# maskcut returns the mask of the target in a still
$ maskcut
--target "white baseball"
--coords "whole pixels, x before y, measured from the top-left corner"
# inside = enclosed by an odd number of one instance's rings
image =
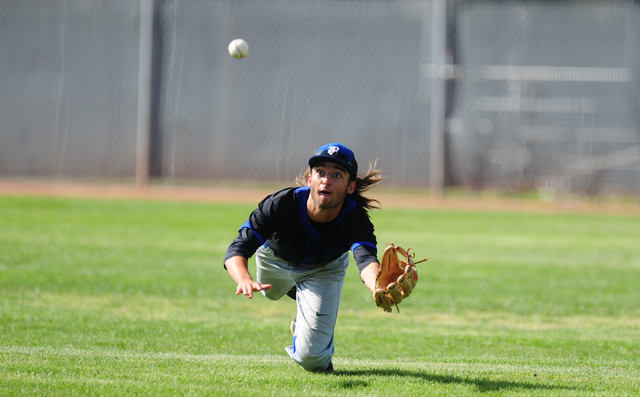
[[[235,57],[235,58],[239,59],[243,58],[247,56],[249,51],[249,47],[247,43],[242,39],[234,39],[229,45],[228,50],[231,56]]]

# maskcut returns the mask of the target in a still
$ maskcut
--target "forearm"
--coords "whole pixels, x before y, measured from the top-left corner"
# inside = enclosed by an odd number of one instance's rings
[[[376,276],[379,270],[379,262],[372,262],[360,272],[360,276],[362,280],[372,293],[375,292]]]
[[[247,258],[240,256],[235,256],[230,258],[225,262],[225,266],[230,276],[235,282],[239,284],[243,280],[253,280],[251,275],[248,269],[248,262]]]
[[[238,285],[236,289],[236,295],[243,294],[249,298],[252,298],[254,290],[255,291],[269,290],[272,286],[269,284],[261,284],[253,280],[253,279],[248,269],[248,262],[247,258],[240,256],[233,256],[225,261],[225,265],[230,276]]]

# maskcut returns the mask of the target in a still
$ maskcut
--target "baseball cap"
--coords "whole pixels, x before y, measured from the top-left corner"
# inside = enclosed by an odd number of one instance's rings
[[[354,179],[357,175],[358,167],[353,151],[347,147],[340,143],[334,142],[335,143],[330,143],[320,147],[308,161],[309,166],[312,167],[316,164],[323,161],[329,161],[341,165],[347,169]]]

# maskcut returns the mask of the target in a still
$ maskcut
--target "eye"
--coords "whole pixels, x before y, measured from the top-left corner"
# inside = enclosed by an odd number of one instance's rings
[[[334,178],[341,178],[342,176],[342,174],[338,172],[337,172],[335,173],[334,174]]]

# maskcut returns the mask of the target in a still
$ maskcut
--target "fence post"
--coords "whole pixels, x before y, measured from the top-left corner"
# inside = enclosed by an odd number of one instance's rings
[[[446,19],[447,15],[446,4],[446,0],[432,0],[431,62],[435,70],[431,82],[431,116],[430,155],[430,185],[431,193],[434,198],[442,198],[444,194],[444,175],[445,151],[444,147],[445,143],[444,135],[445,119],[445,73],[444,69],[446,62]]]
[[[140,0],[140,27],[139,50],[139,69],[138,92],[137,126],[136,153],[136,168],[135,173],[137,186],[148,186],[150,169],[151,103],[152,90],[153,44],[153,23],[155,11],[156,0]]]

